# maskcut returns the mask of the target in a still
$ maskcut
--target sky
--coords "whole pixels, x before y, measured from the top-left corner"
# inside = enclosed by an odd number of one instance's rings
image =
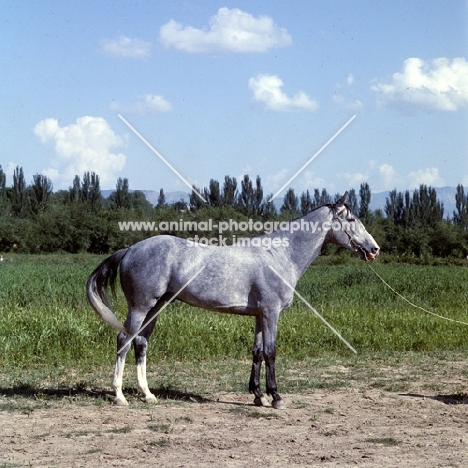
[[[313,160],[282,191],[292,186],[298,195],[307,189],[326,188],[332,195],[368,183],[373,192],[413,189],[424,183],[435,187],[468,185],[468,1],[449,1],[301,0],[257,2],[247,1],[181,1],[177,0],[100,2],[82,1],[3,1],[0,5],[0,133],[0,162],[11,184],[14,167],[22,166],[28,183],[36,173],[47,174],[56,190],[69,188],[75,176],[91,170],[100,175],[102,189],[114,189],[118,177],[127,177],[131,189],[190,192],[186,182],[204,188],[212,178],[222,182],[226,174],[239,180],[246,174],[261,177],[265,194],[275,193],[314,156]]]

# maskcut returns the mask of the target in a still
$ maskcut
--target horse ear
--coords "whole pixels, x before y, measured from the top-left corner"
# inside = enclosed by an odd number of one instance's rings
[[[345,204],[348,194],[348,192],[347,190],[337,204],[339,206],[341,206]]]
[[[345,204],[348,194],[348,192],[346,191],[339,201],[335,204],[335,210],[337,215],[341,214],[345,209]]]

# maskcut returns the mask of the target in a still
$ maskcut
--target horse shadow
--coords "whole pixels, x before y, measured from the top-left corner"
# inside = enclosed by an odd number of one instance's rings
[[[404,394],[399,394],[399,396],[409,397],[414,398],[429,399],[438,401],[443,403],[447,405],[460,405],[458,404],[468,405],[468,393],[460,393],[444,395],[435,395],[435,396],[419,394],[411,393],[406,393]]]
[[[0,394],[5,398],[10,398],[19,397],[36,400],[57,400],[67,398],[71,398],[76,399],[81,398],[85,398],[93,400],[105,400],[113,402],[115,395],[110,389],[95,388],[85,385],[78,385],[70,387],[62,387],[46,388],[22,383],[7,387],[0,387]],[[180,401],[192,403],[206,403],[215,401],[198,394],[180,390],[172,387],[161,386],[156,388],[152,388],[151,391],[159,400],[174,401]],[[123,388],[124,393],[132,399],[137,399],[141,396],[133,387]]]

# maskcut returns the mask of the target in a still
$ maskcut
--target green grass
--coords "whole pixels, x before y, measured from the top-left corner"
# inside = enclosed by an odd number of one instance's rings
[[[400,442],[393,438],[389,437],[385,438],[371,438],[365,439],[366,442],[371,443],[380,444],[390,446],[394,446],[400,444]]]
[[[0,263],[0,367],[14,369],[19,383],[22,370],[42,367],[96,369],[110,365],[115,359],[116,332],[100,320],[88,304],[85,295],[85,284],[88,276],[102,257],[81,255],[55,255],[51,256],[14,256],[13,261]],[[466,326],[441,320],[411,307],[388,290],[364,263],[358,260],[332,266],[318,260],[301,279],[297,289],[343,336],[362,355],[369,353],[463,351],[468,347]],[[254,324],[252,318],[219,314],[200,310],[181,303],[174,303],[161,315],[150,345],[148,362],[169,360],[199,362],[212,359],[250,359]],[[397,291],[416,304],[453,319],[468,322],[468,267],[447,265],[435,266],[377,263],[373,266]],[[350,350],[296,297],[293,305],[282,314],[278,330],[278,356],[284,359],[302,360],[332,353],[339,356],[350,356]],[[119,317],[124,320],[127,305],[120,291],[112,303]],[[325,385],[342,386],[339,378]],[[299,388],[303,382],[302,377],[294,380]],[[98,373],[94,378],[99,382],[103,377]]]
[[[255,419],[282,419],[276,412],[269,411],[265,412],[265,411],[254,410],[241,406],[230,408],[229,412],[231,413],[240,415]]]
[[[162,438],[155,441],[151,441],[147,444],[150,446],[155,447],[164,447],[170,445],[170,441],[168,439]]]
[[[150,424],[146,427],[149,427],[147,428],[155,432],[161,432],[167,434],[169,434],[173,432],[173,427],[169,424],[161,423],[163,424]]]
[[[120,434],[123,433],[123,434],[131,432],[133,429],[131,426],[127,425],[120,428],[111,429],[105,432],[112,433]]]

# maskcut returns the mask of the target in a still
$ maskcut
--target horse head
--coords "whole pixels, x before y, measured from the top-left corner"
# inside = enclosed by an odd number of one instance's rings
[[[360,220],[354,215],[346,204],[348,192],[346,192],[341,199],[330,207],[333,213],[332,228],[332,242],[333,242],[358,254],[364,261],[373,261],[378,255],[380,248],[370,233],[368,233]]]

